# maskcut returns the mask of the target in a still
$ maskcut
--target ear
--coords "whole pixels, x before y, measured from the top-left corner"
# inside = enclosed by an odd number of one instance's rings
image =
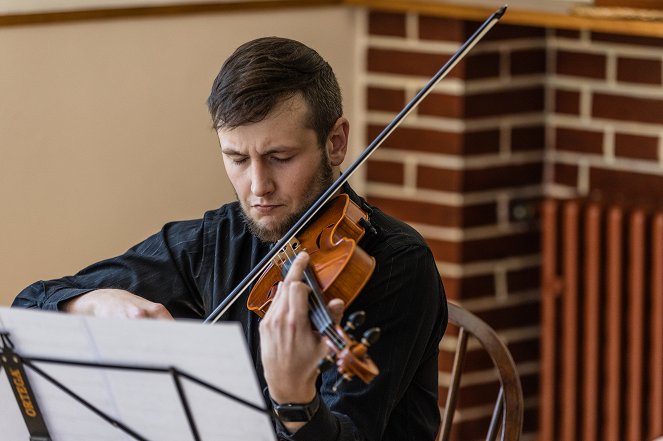
[[[349,121],[344,117],[340,117],[335,123],[329,133],[326,144],[326,147],[329,159],[332,166],[340,166],[344,159],[347,152],[347,148],[349,132]]]

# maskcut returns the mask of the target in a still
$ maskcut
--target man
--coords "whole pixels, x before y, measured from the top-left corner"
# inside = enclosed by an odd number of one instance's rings
[[[13,305],[103,316],[138,318],[206,317],[286,232],[320,193],[336,179],[347,150],[349,123],[342,113],[340,88],[330,67],[315,51],[296,41],[278,38],[264,38],[245,43],[226,61],[213,85],[208,105],[220,142],[225,169],[239,200],[206,213],[202,219],[169,223],[161,231],[120,256],[93,265],[70,277],[35,283],[19,294]],[[223,319],[241,321],[253,358],[258,376],[273,406],[280,409],[274,423],[280,440],[434,440],[439,420],[437,404],[437,348],[447,321],[444,293],[432,254],[416,231],[367,204],[346,185],[342,190],[367,213],[372,227],[358,245],[376,259],[376,268],[364,289],[344,313],[362,310],[367,314],[366,328],[379,326],[383,337],[371,349],[371,355],[381,372],[369,385],[357,380],[342,383],[335,392],[333,388],[340,375],[333,368],[318,374],[318,363],[328,350],[319,335],[312,330],[307,307],[308,287],[300,282],[309,257],[301,252],[278,289],[273,302],[263,320],[245,309],[246,295],[232,306]],[[340,316],[344,305],[336,299],[328,306],[335,317]],[[300,412],[287,413],[294,405]]]

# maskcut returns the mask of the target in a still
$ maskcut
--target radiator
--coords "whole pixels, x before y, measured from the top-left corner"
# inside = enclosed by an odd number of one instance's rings
[[[652,440],[663,435],[663,210],[604,204],[593,201],[571,200],[546,200],[542,208],[542,317],[539,441],[635,441]]]

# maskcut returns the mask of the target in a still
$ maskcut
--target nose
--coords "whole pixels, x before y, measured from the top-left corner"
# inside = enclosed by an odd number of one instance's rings
[[[268,167],[261,163],[261,161],[253,161],[251,169],[251,191],[254,196],[261,197],[268,195],[274,191],[274,183],[271,172]]]

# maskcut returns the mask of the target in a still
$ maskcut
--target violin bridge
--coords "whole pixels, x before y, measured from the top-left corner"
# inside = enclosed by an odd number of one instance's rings
[[[277,265],[282,266],[296,257],[297,251],[301,245],[299,241],[296,237],[293,237],[284,247],[273,259],[273,262]]]

